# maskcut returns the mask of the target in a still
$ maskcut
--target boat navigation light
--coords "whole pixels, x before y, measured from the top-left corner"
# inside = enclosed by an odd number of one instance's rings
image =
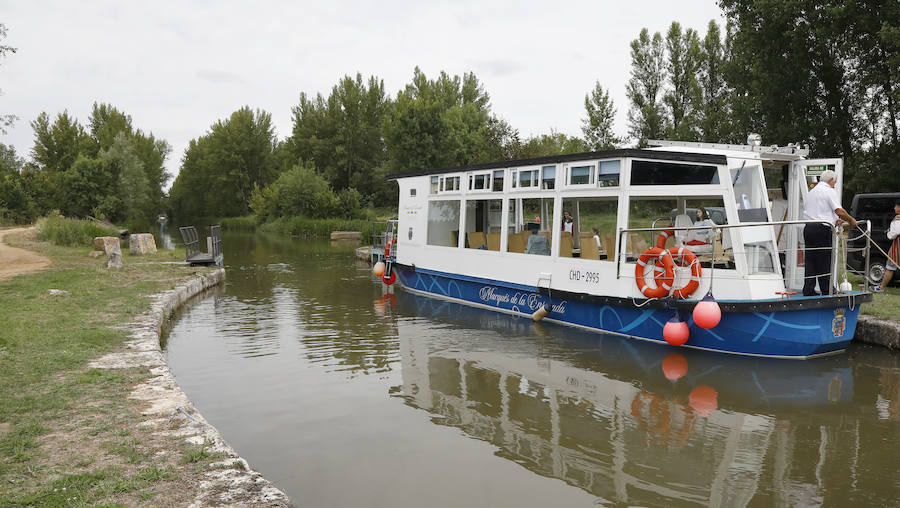
[[[761,135],[757,133],[750,133],[747,137],[747,144],[752,146],[757,147],[761,146]]]

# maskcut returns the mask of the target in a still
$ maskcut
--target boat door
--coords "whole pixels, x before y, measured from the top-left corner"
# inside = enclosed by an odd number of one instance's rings
[[[818,178],[827,168],[835,171],[837,178],[835,189],[841,197],[843,178],[843,158],[830,158],[828,159],[806,159],[792,162],[789,169],[787,188],[787,195],[788,207],[786,220],[804,220],[803,215],[806,197],[811,187],[818,183]],[[801,289],[803,285],[803,225],[789,227],[787,231],[785,269],[785,281],[787,287],[794,290]]]

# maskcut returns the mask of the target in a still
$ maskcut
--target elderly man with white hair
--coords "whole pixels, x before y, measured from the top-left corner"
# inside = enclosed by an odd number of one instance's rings
[[[826,295],[831,294],[831,267],[832,231],[830,227],[824,224],[806,224],[803,233],[806,251],[805,256],[805,278],[803,290],[803,296],[817,296],[816,287],[817,281],[821,294]],[[806,220],[815,220],[829,223],[833,225],[840,225],[842,220],[853,226],[857,226],[857,221],[841,207],[840,197],[834,188],[836,181],[836,173],[832,170],[826,170],[821,174],[818,184],[809,191],[806,199],[804,215]]]

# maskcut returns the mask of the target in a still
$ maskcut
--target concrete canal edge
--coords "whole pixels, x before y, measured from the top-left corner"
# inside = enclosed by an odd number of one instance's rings
[[[858,321],[854,340],[870,344],[878,345],[886,347],[890,349],[900,349],[900,322],[896,321],[880,319],[866,315],[860,315]]]
[[[216,506],[260,506],[283,507],[292,506],[286,494],[251,468],[223,438],[217,429],[206,421],[199,413],[179,386],[167,365],[160,344],[160,335],[164,323],[174,311],[195,295],[224,282],[225,270],[220,268],[207,274],[203,274],[179,285],[175,289],[158,294],[152,302],[150,311],[126,326],[131,332],[132,340],[128,341],[124,351],[106,355],[90,363],[91,368],[107,369],[147,367],[153,377],[134,388],[130,397],[145,403],[141,425],[148,427],[154,434],[180,437],[191,444],[200,445],[205,443],[210,451],[219,452],[223,456],[198,487],[191,507]]]

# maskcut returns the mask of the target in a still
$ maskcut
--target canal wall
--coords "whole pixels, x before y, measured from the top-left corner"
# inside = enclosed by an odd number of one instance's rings
[[[900,349],[900,322],[896,321],[880,319],[866,315],[859,315],[855,336],[854,340],[870,344],[880,345],[892,349]]]
[[[160,335],[164,324],[174,311],[195,295],[224,282],[225,270],[221,268],[205,274],[201,274],[169,291],[156,295],[148,312],[126,326],[131,332],[132,340],[128,341],[124,351],[103,356],[89,364],[93,368],[110,369],[140,367],[148,367],[153,377],[134,388],[129,397],[145,403],[142,425],[151,429],[154,434],[178,437],[194,445],[206,445],[208,450],[221,454],[222,460],[214,465],[215,469],[208,473],[197,489],[192,507],[219,506],[254,506],[283,507],[292,506],[286,494],[251,468],[222,437],[218,430],[204,419],[181,389],[167,365],[160,344]]]

